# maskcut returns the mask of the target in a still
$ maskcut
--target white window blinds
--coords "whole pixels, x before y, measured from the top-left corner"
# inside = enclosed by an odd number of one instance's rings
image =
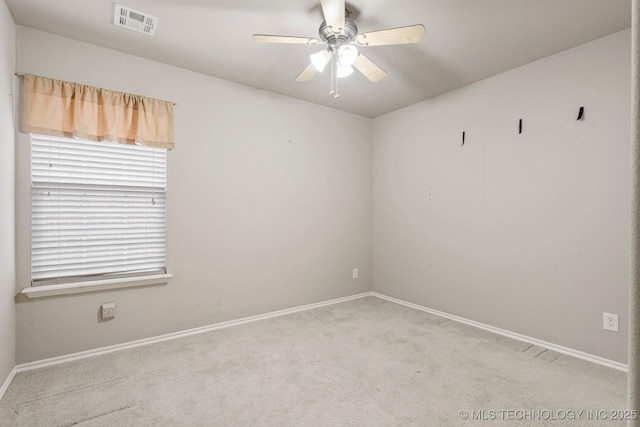
[[[32,285],[40,285],[125,276],[165,273],[166,234],[165,230],[166,150],[157,148],[32,135],[31,248]]]

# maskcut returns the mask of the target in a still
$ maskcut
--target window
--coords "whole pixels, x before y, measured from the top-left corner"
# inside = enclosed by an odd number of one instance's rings
[[[31,274],[33,286],[166,273],[166,150],[141,146],[32,135],[31,170]]]

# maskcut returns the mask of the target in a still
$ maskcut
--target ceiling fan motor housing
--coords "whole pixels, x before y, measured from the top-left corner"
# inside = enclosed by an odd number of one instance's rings
[[[321,40],[329,45],[329,48],[333,50],[344,44],[349,43],[354,41],[358,33],[357,25],[349,19],[345,19],[344,23],[344,27],[340,33],[334,33],[331,27],[327,25],[326,21],[323,21],[319,29],[319,35]]]

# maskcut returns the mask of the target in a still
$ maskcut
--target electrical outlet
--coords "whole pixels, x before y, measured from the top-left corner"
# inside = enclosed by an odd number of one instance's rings
[[[114,302],[110,303],[105,303],[101,305],[101,319],[106,320],[114,318],[116,314],[116,307]]]
[[[605,312],[603,314],[603,329],[615,332],[619,332],[618,323],[618,316],[619,315]]]
[[[354,268],[352,272],[352,278],[354,279],[358,279],[359,277],[359,272],[358,268]]]

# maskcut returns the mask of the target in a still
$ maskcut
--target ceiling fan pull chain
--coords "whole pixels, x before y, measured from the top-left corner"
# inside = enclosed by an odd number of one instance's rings
[[[335,97],[339,96],[337,93],[337,64],[334,52],[332,50],[331,53],[331,89],[329,93],[329,94],[334,96]]]
[[[333,93],[334,98],[338,98],[340,96],[338,90],[338,82],[337,71],[335,71],[334,74],[335,77],[334,78],[335,81],[334,86],[334,95]],[[337,66],[336,67],[337,69]]]

